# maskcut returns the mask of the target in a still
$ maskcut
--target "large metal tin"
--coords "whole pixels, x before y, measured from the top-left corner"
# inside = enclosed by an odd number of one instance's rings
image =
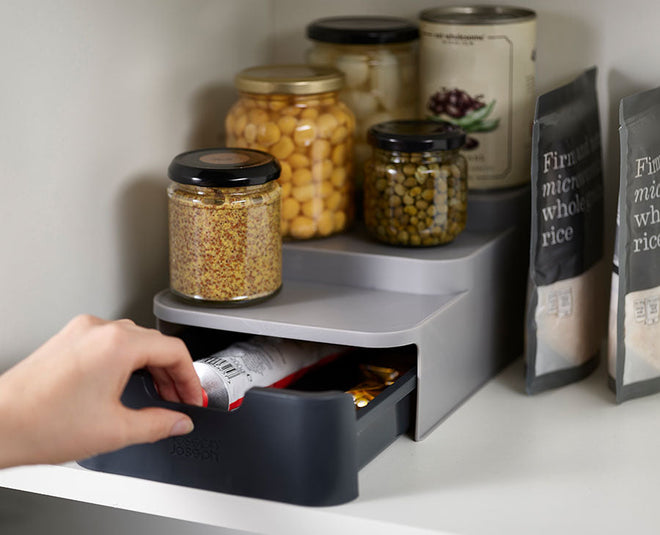
[[[531,129],[535,95],[535,64],[536,16],[533,11],[521,8],[497,6],[450,6],[425,10],[420,15],[420,107],[422,116],[459,123],[469,136],[465,152],[468,162],[469,174],[468,183],[471,190],[501,189],[526,184],[530,178]],[[464,110],[442,110],[442,105],[429,109],[432,95],[458,89],[477,101],[480,108],[471,110],[471,114],[461,115]]]

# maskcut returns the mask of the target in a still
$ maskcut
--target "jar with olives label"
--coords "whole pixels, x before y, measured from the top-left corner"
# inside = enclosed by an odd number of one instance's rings
[[[409,119],[417,117],[417,45],[419,33],[417,25],[405,19],[385,16],[340,16],[318,19],[307,26],[307,37],[314,43],[307,53],[307,62],[313,65],[335,66],[345,74],[346,82],[340,97],[356,115],[356,137],[355,150],[357,183],[361,185],[364,165],[371,152],[366,136],[368,128],[374,124],[395,119]]]
[[[170,288],[174,294],[187,300],[201,303],[227,305],[257,302],[276,293],[282,285],[282,242],[280,234],[280,187],[277,181],[281,168],[272,155],[258,151],[241,149],[205,149],[180,154],[171,162],[168,173],[172,182],[168,189]]]
[[[535,100],[536,14],[529,9],[494,5],[453,5],[426,9],[420,15],[420,111],[422,117],[453,123],[466,131],[467,139],[463,150],[470,168],[469,189],[474,190],[495,190],[523,186],[530,182],[531,135]]]
[[[345,79],[341,72],[333,68],[302,65],[281,65],[248,68],[236,76],[236,86],[240,93],[240,98],[229,111],[225,123],[228,145],[256,149],[268,152],[277,158],[281,166],[280,182],[282,189],[281,232],[285,239],[305,239],[328,236],[346,230],[352,221],[354,212],[354,178],[353,149],[355,125],[354,115],[337,97]]]
[[[404,120],[381,123],[369,128],[368,136],[373,149],[372,156],[365,167],[364,200],[365,225],[370,235],[379,241],[394,245],[407,246],[432,246],[450,242],[465,228],[467,213],[467,162],[459,151],[465,141],[465,133],[451,124],[425,120]]]

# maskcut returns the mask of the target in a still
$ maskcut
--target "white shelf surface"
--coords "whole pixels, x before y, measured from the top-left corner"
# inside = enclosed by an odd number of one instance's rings
[[[408,437],[401,437],[359,473],[360,497],[346,505],[324,508],[302,507],[193,489],[85,470],[73,465],[21,467],[0,471],[0,486],[96,504],[267,535],[294,535],[352,533],[387,535],[443,533],[464,534],[515,534],[655,533],[660,525],[660,509],[656,504],[660,491],[660,454],[660,428],[657,424],[657,395],[615,405],[602,368],[585,381],[532,397],[523,394],[523,364],[517,360],[465,403],[422,442],[414,442]]]

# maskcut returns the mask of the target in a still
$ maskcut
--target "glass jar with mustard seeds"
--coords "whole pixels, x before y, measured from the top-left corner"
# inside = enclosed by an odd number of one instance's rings
[[[346,230],[352,221],[354,213],[353,147],[355,124],[353,113],[338,99],[338,94],[343,85],[344,75],[334,68],[303,65],[276,65],[249,68],[241,71],[234,81],[241,96],[228,113],[225,124],[228,145],[256,149],[268,152],[277,158],[281,166],[280,182],[282,190],[281,231],[285,239],[307,239],[327,236]]]
[[[280,187],[277,180],[281,167],[272,155],[254,150],[227,148],[199,150],[183,153],[175,157],[169,166],[168,175],[172,181],[168,190],[170,289],[174,294],[185,299],[207,304],[227,305],[257,302],[277,293],[282,283],[282,268],[280,222]]]
[[[370,235],[378,240],[392,245],[409,246],[434,246],[452,241],[465,228],[467,211],[467,161],[459,152],[465,141],[465,134],[452,124],[423,120],[402,120],[382,123],[372,126],[367,133],[373,152],[365,168],[364,201],[365,225]]]

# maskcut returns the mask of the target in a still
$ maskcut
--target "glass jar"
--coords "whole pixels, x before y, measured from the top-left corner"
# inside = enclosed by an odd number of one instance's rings
[[[264,150],[275,156],[281,165],[282,209],[281,233],[284,238],[303,239],[328,236],[345,230],[352,221],[354,212],[353,143],[355,125],[353,113],[338,99],[338,93],[343,85],[343,75],[336,69],[303,65],[282,65],[248,68],[236,76],[236,86],[241,96],[230,110],[226,118],[227,145]]]
[[[434,246],[452,241],[465,228],[467,211],[467,165],[465,157],[458,152],[465,142],[465,133],[453,125],[427,120],[389,121],[373,126],[368,131],[369,141],[373,147],[372,156],[365,168],[364,199],[365,224],[370,235],[382,242],[404,246]]]
[[[270,154],[252,150],[223,148],[191,151],[176,156],[169,167],[168,174],[172,182],[168,190],[170,290],[176,295],[190,300],[213,304],[240,304],[259,301],[277,292],[282,284],[282,268],[280,222],[280,186],[277,179],[281,170],[277,162]]]
[[[356,115],[356,141],[355,146],[356,168],[356,183],[361,186],[364,165],[371,152],[366,136],[368,128],[374,124],[396,119],[412,119],[418,117],[417,97],[418,27],[405,19],[379,16],[347,16],[325,18],[314,21],[307,28],[307,36],[314,44],[307,53],[307,62],[313,65],[326,65],[335,67],[345,73],[346,83],[340,97]]]

